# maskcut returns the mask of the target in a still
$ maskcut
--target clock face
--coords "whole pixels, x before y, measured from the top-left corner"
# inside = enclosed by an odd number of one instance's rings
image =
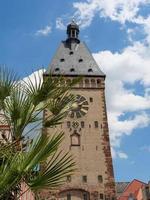
[[[69,116],[72,118],[79,118],[85,115],[86,115],[86,114],[88,111],[89,105],[88,107],[88,102],[85,97],[81,96],[82,95],[77,95],[76,100],[73,104],[72,107],[71,111],[69,112]]]

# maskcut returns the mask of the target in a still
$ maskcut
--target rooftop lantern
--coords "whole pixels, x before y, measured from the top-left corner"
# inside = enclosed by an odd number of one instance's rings
[[[78,39],[79,31],[79,27],[75,22],[73,19],[72,21],[67,27],[67,34],[68,36],[67,41],[71,42],[75,42],[79,43],[81,41]]]

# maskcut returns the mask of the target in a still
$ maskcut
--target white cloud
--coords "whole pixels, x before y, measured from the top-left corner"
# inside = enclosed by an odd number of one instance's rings
[[[22,79],[24,80],[20,81],[23,83],[25,82],[28,83],[32,82],[33,85],[39,87],[37,86],[42,85],[43,81],[43,74],[45,71],[45,69],[39,69],[39,70],[34,72],[28,76]]]
[[[128,38],[130,42],[133,42],[132,36],[134,35],[134,29],[128,28],[127,30]]]
[[[150,123],[149,109],[150,111],[150,16],[145,17],[141,15],[140,10],[141,6],[147,6],[150,2],[149,0],[86,0],[84,1],[79,1],[72,4],[75,9],[74,17],[79,24],[83,27],[89,26],[92,22],[95,16],[99,16],[101,18],[107,18],[113,21],[117,21],[121,24],[129,23],[136,24],[136,28],[129,28],[126,30],[128,38],[132,44],[121,51],[123,52],[117,52],[113,53],[110,51],[105,51],[94,53],[93,55],[101,68],[107,74],[106,83],[106,96],[108,111],[108,116],[112,148],[112,153],[114,157],[118,157],[124,159],[128,158],[127,154],[120,150],[121,142],[123,137],[132,134],[136,129],[148,126]],[[65,28],[63,21],[63,18],[56,18],[56,28],[64,30]],[[145,37],[143,41],[134,41],[134,37],[140,30]],[[136,86],[137,83],[141,85],[144,94],[137,93]],[[130,87],[126,88],[126,84],[130,85]],[[129,117],[125,114],[130,114]]]
[[[121,157],[122,154],[118,154],[118,150],[115,150],[121,147],[120,146],[123,136],[131,135],[136,128],[141,128],[150,125],[150,115],[149,117],[150,104],[150,54],[149,47],[139,42],[134,42],[134,44],[125,48],[122,52],[117,52],[113,53],[110,51],[104,51],[92,54],[93,55],[100,67],[107,75],[106,80],[106,96],[108,112],[108,117],[110,129],[110,134],[111,142],[113,149],[113,153],[114,157]],[[143,91],[143,95],[138,93],[136,89],[137,83],[141,85]],[[126,88],[126,84],[131,85]]]
[[[140,6],[143,6],[148,4],[149,2],[150,4],[149,0],[103,0],[87,0],[83,2],[75,2],[74,1],[73,6],[76,10],[75,15],[78,19],[80,23],[81,23],[83,27],[89,26],[96,15],[98,15],[101,17],[105,18],[109,18],[112,20],[117,21],[123,24],[127,21],[131,22],[135,22],[140,17],[139,14]]]
[[[115,160],[117,158],[124,159],[128,159],[128,155],[125,153],[121,151],[119,151],[113,148],[111,148],[111,152],[112,156]]]
[[[109,118],[110,134],[111,143],[113,147],[120,147],[121,139],[126,135],[131,135],[135,129],[139,128],[146,127],[150,124],[150,116],[147,114],[143,112],[144,113],[136,114],[133,118],[129,118],[124,120],[119,120],[119,116],[114,113],[109,113],[108,118]]]
[[[56,28],[61,30],[65,30],[66,28],[66,27],[63,22],[63,19],[59,17],[59,18],[56,19]]]
[[[51,32],[51,26],[48,25],[42,29],[36,31],[35,35],[38,36],[48,36]]]
[[[122,152],[118,152],[118,157],[122,159],[128,159],[128,155],[126,153]]]

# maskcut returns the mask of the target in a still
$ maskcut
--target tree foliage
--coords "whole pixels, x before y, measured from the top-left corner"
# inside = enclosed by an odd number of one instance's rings
[[[74,171],[75,164],[72,157],[69,153],[64,153],[58,149],[64,137],[64,133],[54,133],[51,135],[47,135],[47,128],[51,128],[62,123],[63,120],[69,111],[75,98],[69,91],[72,86],[79,81],[75,78],[71,83],[66,85],[66,80],[62,77],[53,77],[50,75],[45,77],[43,82],[40,72],[38,75],[33,74],[32,78],[27,78],[23,80],[19,80],[18,76],[4,67],[0,67],[0,110],[4,117],[10,129],[11,139],[6,137],[6,135],[2,135],[3,139],[0,146],[0,199],[17,199],[21,194],[21,183],[24,183],[34,192],[44,189],[50,189],[55,188],[64,182],[66,176]],[[44,110],[48,110],[50,114],[43,120],[43,114]],[[34,136],[31,142],[30,135],[34,135]],[[42,170],[37,170],[40,166]]]

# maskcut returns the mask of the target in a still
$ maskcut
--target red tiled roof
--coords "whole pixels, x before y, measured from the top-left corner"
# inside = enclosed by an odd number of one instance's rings
[[[134,197],[135,198],[136,198],[140,189],[145,185],[147,184],[138,180],[134,179],[131,183],[129,183],[127,187],[126,187],[124,192],[122,194],[118,199],[119,200],[127,200],[129,197],[131,193]]]

